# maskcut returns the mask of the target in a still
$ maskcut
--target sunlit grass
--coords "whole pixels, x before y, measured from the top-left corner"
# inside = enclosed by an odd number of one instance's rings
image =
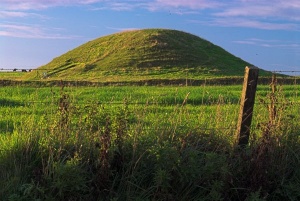
[[[131,86],[117,87],[67,87],[63,88],[5,87],[0,88],[0,94],[3,98],[0,102],[1,125],[0,134],[0,196],[5,200],[91,200],[99,199],[118,200],[232,200],[259,199],[276,200],[289,199],[296,200],[300,197],[298,189],[299,181],[299,121],[297,104],[291,105],[300,99],[293,93],[298,86],[286,86],[287,91],[278,92],[277,97],[287,107],[278,108],[278,117],[270,141],[263,141],[264,129],[268,122],[268,111],[267,106],[269,86],[262,86],[258,89],[249,147],[243,151],[234,149],[235,134],[241,86],[160,87],[135,87]],[[268,161],[267,166],[261,166],[264,162]],[[270,152],[264,152],[266,146]]]
[[[24,72],[0,72],[0,79],[4,79],[5,81],[5,79],[14,80],[22,78],[25,74]]]
[[[228,77],[243,76],[245,67],[251,64],[231,54],[225,50],[213,44],[206,40],[188,33],[174,30],[158,29],[145,29],[119,33],[106,36],[90,41],[54,59],[47,64],[30,73],[23,77],[26,80],[61,80],[59,79],[78,81],[117,82],[125,82],[156,79],[198,79],[222,77]],[[261,70],[261,75],[271,75],[265,71]]]

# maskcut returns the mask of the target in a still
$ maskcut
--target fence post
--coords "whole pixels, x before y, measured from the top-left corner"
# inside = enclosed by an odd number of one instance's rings
[[[249,140],[250,132],[250,128],[251,124],[254,105],[255,100],[255,96],[257,85],[258,75],[259,69],[256,67],[246,67],[245,70],[244,80],[242,94],[241,98],[239,115],[238,120],[237,131],[238,141],[238,145],[243,147],[247,145]]]

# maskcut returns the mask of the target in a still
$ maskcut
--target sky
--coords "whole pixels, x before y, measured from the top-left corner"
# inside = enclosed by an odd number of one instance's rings
[[[238,57],[262,69],[273,71],[300,71],[300,0],[294,0],[0,0],[0,68],[11,69],[15,68],[22,69],[33,69],[48,63],[54,58],[82,44],[99,37],[123,31],[148,28],[158,28],[175,29],[193,34],[210,41]],[[296,75],[300,72],[288,72]]]

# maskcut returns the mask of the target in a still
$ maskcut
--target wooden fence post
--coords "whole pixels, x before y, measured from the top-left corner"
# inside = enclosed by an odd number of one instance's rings
[[[250,133],[250,128],[251,124],[254,105],[255,100],[255,96],[257,85],[258,75],[259,69],[256,67],[246,67],[245,70],[244,80],[242,94],[241,98],[239,115],[237,128],[238,144],[240,146],[244,147],[248,144]]]

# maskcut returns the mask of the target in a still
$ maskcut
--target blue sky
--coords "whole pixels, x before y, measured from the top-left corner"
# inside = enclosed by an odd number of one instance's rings
[[[54,58],[90,40],[103,36],[126,30],[149,28],[160,28],[175,29],[191,33],[208,40],[235,55],[263,69],[274,71],[278,70],[295,71],[300,71],[300,0],[295,0],[0,0],[0,68],[35,68],[47,63]]]

